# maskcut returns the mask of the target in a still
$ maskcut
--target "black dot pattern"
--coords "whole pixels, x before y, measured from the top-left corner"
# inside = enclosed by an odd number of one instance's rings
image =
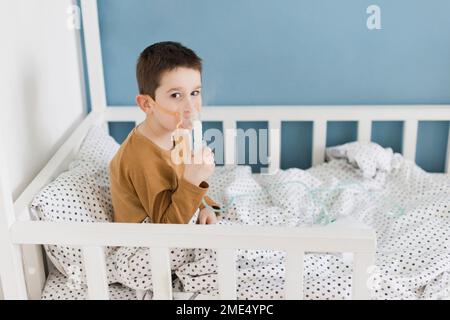
[[[373,178],[377,173],[381,171],[385,172],[390,171],[393,165],[396,166],[399,158],[393,159],[394,154],[392,148],[385,148],[373,142],[350,142],[340,146],[332,147],[326,149],[326,156],[327,160],[334,159],[344,159],[351,165],[365,178]],[[394,159],[395,163],[392,162]]]
[[[153,290],[150,262],[150,249],[145,247],[121,247],[112,255],[116,268],[117,278],[119,282],[126,285],[131,288],[138,290]],[[170,248],[170,262],[171,270],[175,270],[181,266],[194,260],[194,249],[182,248]],[[188,223],[195,224],[197,220],[199,211],[197,211]],[[146,219],[142,223],[150,223],[150,219]],[[171,277],[175,280],[176,280],[176,277]]]
[[[344,225],[361,224],[375,229],[378,244],[375,265],[369,268],[367,284],[373,299],[434,299],[448,296],[450,285],[450,176],[428,174],[412,162],[377,145],[353,143],[327,150],[329,162],[305,171],[298,169],[281,170],[273,175],[256,175],[251,173],[250,167],[240,166],[217,167],[210,183],[208,194],[226,207],[226,212],[218,224],[229,225],[237,224],[252,225],[305,226],[334,223]],[[41,219],[52,221],[78,221],[83,222],[110,221],[112,211],[105,167],[115,148],[104,142],[84,142],[78,161],[71,165],[71,174],[57,178],[51,187],[46,188],[33,203]],[[237,250],[236,260],[237,272],[237,293],[239,299],[284,299],[285,252],[256,249],[254,250]],[[304,259],[304,299],[348,299],[352,297],[352,262],[348,254],[306,252]],[[170,260],[176,290],[212,295],[218,295],[216,256],[215,250],[171,248]],[[146,248],[108,248],[108,264],[110,287],[116,282],[130,290],[151,291],[150,251]],[[66,278],[74,275],[69,266],[82,266],[78,250],[66,247],[48,246],[46,251]],[[48,281],[43,298],[63,297],[53,282]],[[73,199],[77,205],[77,210],[69,210],[68,205]],[[91,139],[102,136],[97,132]],[[195,215],[190,223],[196,220]]]
[[[61,174],[37,194],[31,203],[31,208],[39,220],[55,222],[79,222],[83,223],[104,222],[111,222],[113,213],[109,182],[108,164],[120,146],[108,135],[104,126],[94,126],[88,133],[83,141],[74,161],[69,164],[69,169]],[[81,248],[72,246],[45,245],[45,251],[53,264],[64,276],[71,277],[79,276],[82,283],[86,283],[82,257]],[[115,275],[115,261],[111,257],[116,248],[112,247],[106,247],[105,252],[107,262],[108,278],[110,283],[116,282]]]
[[[41,298],[43,300],[84,300],[88,299],[88,292],[86,284],[74,284],[68,281],[68,278],[55,269],[47,276],[46,284],[42,293]],[[109,296],[111,300],[135,300],[138,298],[135,290],[132,289],[118,283],[109,284]]]
[[[323,208],[331,218],[325,222],[371,226],[376,231],[378,243],[375,265],[367,269],[368,278],[367,285],[374,299],[437,299],[449,296],[450,292],[450,196],[450,176],[427,173],[410,161],[379,146],[351,144],[352,162],[345,156],[305,171],[294,169],[280,171],[272,176],[252,175],[249,167],[218,168],[211,182],[211,196],[225,203],[233,198],[222,224],[279,225],[301,226],[317,223],[317,216]],[[237,250],[237,279],[238,299],[278,299],[283,297],[284,283],[284,252],[258,250]],[[324,254],[306,253],[304,260],[304,299],[351,299],[352,273],[352,263],[347,254],[333,253]],[[217,294],[217,280],[214,250],[196,249],[194,261],[180,267],[176,272],[186,291]],[[288,181],[301,181],[304,185],[296,183],[289,184]],[[285,182],[278,187],[273,186],[280,182]]]

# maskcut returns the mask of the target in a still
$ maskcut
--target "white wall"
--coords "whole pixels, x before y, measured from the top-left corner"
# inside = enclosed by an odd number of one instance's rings
[[[79,62],[81,58],[78,39],[79,30],[67,28],[68,15],[67,10],[73,4],[71,0],[2,0],[0,6],[0,157],[4,157],[8,167],[9,177],[13,198],[16,199],[26,186],[42,168],[65,139],[86,114],[85,109],[82,76]],[[2,295],[0,285],[0,300]]]
[[[62,142],[85,115],[82,81],[79,65],[80,56],[78,42],[78,30],[68,28],[66,23],[69,17],[67,10],[72,4],[71,0],[9,0],[1,2],[0,19],[3,23],[1,40],[5,45],[1,50],[1,64],[0,126],[6,145],[0,148],[9,165],[10,181],[15,199],[24,188],[42,168]]]

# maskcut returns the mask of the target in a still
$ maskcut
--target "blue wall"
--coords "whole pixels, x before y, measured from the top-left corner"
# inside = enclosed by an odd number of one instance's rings
[[[213,0],[98,0],[107,100],[109,105],[133,105],[137,89],[135,78],[135,63],[140,52],[151,43],[168,40],[178,41],[193,49],[204,61],[203,85],[204,105],[270,105],[329,104],[333,105],[352,104],[450,104],[450,1],[446,0],[369,0],[286,0],[282,1],[264,0],[225,1]],[[416,161],[428,171],[443,171],[445,162],[445,147],[447,143],[448,122],[420,123]],[[311,126],[307,123],[284,123],[282,133],[290,134],[283,142],[282,167],[307,167],[311,145]],[[397,151],[401,150],[402,122],[383,122],[374,124],[372,139],[385,146],[391,146]],[[353,140],[356,132],[356,123],[328,123],[327,146]],[[372,4],[380,5],[382,29],[370,31],[366,26],[366,8]],[[130,126],[123,125],[111,128],[119,141],[124,137]],[[300,142],[304,149],[287,153]]]

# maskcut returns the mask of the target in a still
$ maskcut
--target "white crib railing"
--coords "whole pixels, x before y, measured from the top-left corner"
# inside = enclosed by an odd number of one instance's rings
[[[333,226],[307,227],[306,228],[203,225],[173,225],[102,223],[57,223],[30,221],[21,222],[17,221],[11,226],[12,244],[52,244],[81,246],[84,257],[88,288],[89,299],[109,299],[103,246],[138,246],[151,248],[151,267],[155,299],[172,299],[172,286],[169,253],[169,248],[210,248],[217,251],[218,279],[220,299],[236,299],[236,249],[272,249],[286,252],[285,297],[289,299],[303,299],[303,257],[306,252],[354,252],[353,275],[353,299],[370,299],[370,291],[366,284],[369,267],[374,265],[376,242],[374,232],[369,229],[347,228]]]
[[[318,165],[324,161],[328,121],[357,121],[357,140],[363,142],[371,141],[372,125],[374,121],[403,121],[402,153],[405,158],[415,161],[418,129],[419,121],[450,121],[450,105],[420,105],[404,106],[400,105],[392,106],[387,105],[379,106],[363,105],[361,106],[260,106],[256,107],[238,106],[203,107],[202,112],[202,121],[218,121],[223,123],[224,136],[225,164],[236,164],[235,156],[236,146],[236,121],[261,121],[268,122],[269,136],[269,172],[274,172],[280,167],[281,145],[281,126],[283,121],[311,121],[313,125],[313,136],[312,165]],[[124,121],[139,122],[143,120],[143,113],[135,106],[127,107],[108,107],[106,111],[106,121]],[[450,174],[450,146],[447,151],[446,172]],[[448,142],[450,144],[450,129]]]
[[[302,255],[308,251],[355,252],[354,297],[367,297],[366,284],[367,275],[365,268],[372,263],[375,245],[375,237],[371,232],[352,229],[302,229],[276,228],[246,229],[210,226],[203,230],[201,226],[184,226],[156,225],[135,226],[115,224],[107,225],[97,224],[80,226],[72,224],[65,225],[30,221],[29,206],[35,194],[66,168],[90,128],[99,123],[121,121],[141,122],[144,116],[137,107],[99,107],[89,114],[60,148],[38,175],[27,187],[14,203],[7,182],[6,166],[1,163],[0,196],[0,271],[5,298],[38,298],[45,278],[40,244],[56,244],[81,245],[86,247],[83,251],[87,260],[89,288],[91,297],[107,298],[104,279],[105,271],[89,267],[102,265],[101,246],[122,245],[140,245],[152,247],[156,257],[161,256],[161,261],[165,261],[167,247],[208,247],[205,242],[212,248],[225,251],[219,251],[217,260],[225,262],[219,265],[221,292],[221,297],[235,297],[235,283],[224,281],[233,274],[230,259],[236,248],[263,248],[287,251],[286,297],[298,297],[303,281],[297,276],[302,268]],[[415,158],[418,121],[450,120],[450,106],[370,106],[344,107],[296,106],[245,107],[232,106],[228,107],[204,107],[202,115],[203,121],[222,121],[225,129],[225,163],[234,163],[236,142],[235,135],[236,121],[268,121],[270,129],[280,129],[282,121],[313,121],[313,145],[312,164],[323,162],[325,153],[327,121],[358,121],[358,140],[367,141],[370,137],[372,121],[404,121],[403,150],[406,157]],[[280,138],[278,130],[271,130],[269,137],[271,171],[278,169],[280,161]],[[167,288],[158,290],[156,297],[171,297],[171,292],[167,286],[168,280],[166,264],[154,263],[155,273],[161,272],[162,276],[157,278],[155,288]],[[447,159],[446,170],[450,173],[450,148],[447,148]],[[146,236],[141,241],[135,236],[137,231]],[[180,237],[171,239],[174,230],[178,230]],[[99,239],[97,234],[99,230],[107,238]],[[358,247],[357,242],[366,243],[366,247]],[[27,279],[27,291],[23,285]],[[220,233],[215,237],[214,232]]]

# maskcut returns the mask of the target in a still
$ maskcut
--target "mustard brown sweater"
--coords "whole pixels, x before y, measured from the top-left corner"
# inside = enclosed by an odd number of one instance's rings
[[[208,183],[204,181],[198,186],[191,183],[183,178],[184,164],[176,165],[171,161],[171,150],[164,150],[139,132],[136,126],[122,144],[110,163],[109,172],[113,207],[114,211],[113,218],[114,222],[140,223],[148,216],[152,223],[172,223],[187,224],[199,207],[201,209],[205,206],[201,203],[203,196],[208,204],[213,207],[219,207],[214,201],[205,195],[209,187]]]

